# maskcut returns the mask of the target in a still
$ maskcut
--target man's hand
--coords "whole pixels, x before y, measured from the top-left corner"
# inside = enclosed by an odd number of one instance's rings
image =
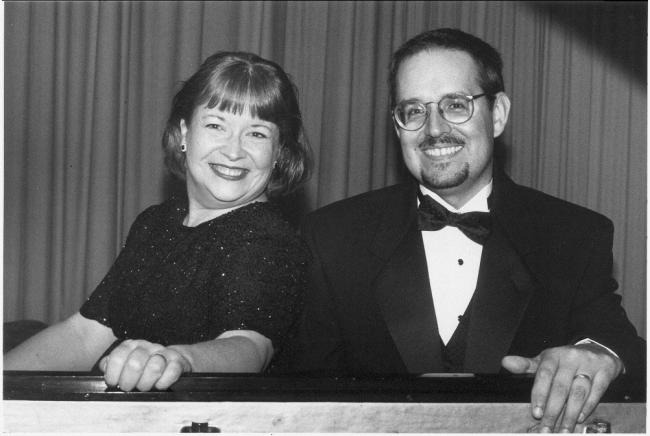
[[[519,356],[505,356],[502,360],[502,367],[515,374],[530,373],[536,374],[531,396],[532,416],[541,420],[539,428],[541,432],[573,432],[576,422],[581,423],[592,413],[611,382],[622,372],[623,366],[621,360],[597,344],[583,344],[546,349],[533,359]]]
[[[154,387],[161,390],[167,389],[185,372],[191,372],[191,363],[173,347],[166,347],[143,340],[125,340],[108,355],[101,360],[99,366],[103,372],[106,383],[110,386],[115,386],[124,391],[130,391],[136,388],[140,391],[149,391]]]

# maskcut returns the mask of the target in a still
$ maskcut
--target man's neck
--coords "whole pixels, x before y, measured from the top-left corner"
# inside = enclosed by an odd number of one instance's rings
[[[439,193],[431,190],[420,184],[420,188],[424,195],[429,195],[448,209],[454,212],[487,211],[489,211],[487,204],[487,199],[492,191],[493,180],[491,180],[476,192],[471,195],[466,195],[461,198],[457,196],[447,195],[442,195]]]

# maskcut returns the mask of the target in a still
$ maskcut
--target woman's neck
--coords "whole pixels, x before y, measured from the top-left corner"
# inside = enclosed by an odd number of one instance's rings
[[[240,208],[256,202],[264,202],[268,201],[266,195],[262,195],[248,202],[229,207],[217,208],[209,208],[202,205],[195,201],[189,200],[188,205],[188,213],[183,221],[183,225],[189,227],[195,227],[203,223]]]

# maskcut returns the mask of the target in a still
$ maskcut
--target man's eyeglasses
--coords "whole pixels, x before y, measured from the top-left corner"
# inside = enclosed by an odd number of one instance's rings
[[[461,124],[466,122],[472,117],[474,109],[474,100],[489,94],[485,93],[470,96],[457,93],[445,95],[437,104],[437,109],[442,118],[451,123],[456,124]],[[425,103],[417,100],[408,100],[400,103],[393,109],[393,117],[398,126],[403,130],[412,131],[420,129],[426,122],[431,114],[428,105],[436,103],[434,101]]]

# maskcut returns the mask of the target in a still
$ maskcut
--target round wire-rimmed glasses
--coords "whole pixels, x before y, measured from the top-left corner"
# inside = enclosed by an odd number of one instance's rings
[[[445,95],[437,102],[433,101],[424,103],[418,100],[407,100],[399,103],[393,110],[393,117],[399,128],[409,131],[414,131],[420,129],[427,121],[430,115],[429,105],[436,103],[439,114],[445,120],[454,124],[461,124],[466,122],[472,117],[474,110],[474,100],[489,94],[485,93],[472,95],[466,95],[458,93]]]

